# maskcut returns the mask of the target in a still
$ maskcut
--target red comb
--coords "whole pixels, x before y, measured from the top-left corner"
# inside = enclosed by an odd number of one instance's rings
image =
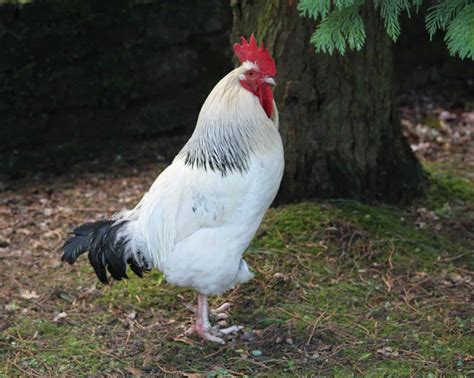
[[[262,42],[260,47],[258,47],[256,40],[253,34],[250,37],[249,42],[243,37],[241,37],[242,44],[235,43],[233,47],[235,53],[239,59],[242,64],[246,61],[249,61],[256,64],[259,68],[261,72],[269,76],[276,76],[276,67],[275,62]]]

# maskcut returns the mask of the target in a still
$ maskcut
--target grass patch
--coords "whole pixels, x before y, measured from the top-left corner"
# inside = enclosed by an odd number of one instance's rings
[[[113,372],[124,365],[115,361],[110,361],[108,356],[103,354],[102,343],[92,334],[88,333],[88,327],[67,324],[63,325],[40,319],[32,321],[24,317],[21,322],[3,332],[5,342],[4,346],[9,345],[3,351],[3,357],[0,357],[0,374],[7,376],[13,374],[29,374],[52,375],[63,374],[82,375],[86,365],[88,374],[105,374]],[[15,353],[17,357],[13,360],[8,357],[10,353]]]
[[[154,271],[144,279],[133,278],[105,287],[96,282],[86,260],[70,270],[50,266],[34,271],[17,267],[23,285],[34,281],[39,298],[31,300],[14,297],[8,298],[0,336],[0,375],[84,375],[123,374],[132,375],[200,373],[215,376],[239,374],[290,375],[326,375],[345,376],[352,374],[371,376],[450,375],[473,374],[473,338],[469,335],[474,319],[472,315],[472,261],[473,239],[467,230],[472,224],[470,217],[474,204],[474,185],[469,179],[450,174],[431,166],[431,185],[426,197],[409,208],[373,206],[353,201],[329,201],[298,204],[270,210],[245,256],[256,275],[254,280],[226,294],[226,298],[210,298],[213,305],[221,304],[224,299],[233,302],[230,322],[244,325],[253,337],[232,339],[224,346],[206,344],[182,336],[192,315],[184,306],[195,301],[192,291],[173,287],[165,283],[160,273]],[[58,320],[56,315],[62,311],[68,315]]]
[[[466,203],[472,205],[474,204],[474,188],[472,180],[472,176],[467,175],[465,170],[461,168],[457,168],[447,164],[441,163],[425,163],[424,166],[429,175],[429,180],[430,184],[427,192],[427,196],[429,201],[433,207],[438,207],[451,202]]]

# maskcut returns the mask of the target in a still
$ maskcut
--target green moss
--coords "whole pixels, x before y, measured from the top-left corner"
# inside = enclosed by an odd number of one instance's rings
[[[146,275],[146,279],[141,279],[133,275],[129,279],[118,282],[113,282],[111,286],[104,293],[104,295],[98,298],[98,303],[111,303],[124,302],[138,309],[147,309],[151,307],[157,307],[155,308],[165,307],[168,309],[173,308],[177,308],[176,296],[181,295],[191,297],[189,290],[182,289],[164,284],[164,277],[159,271],[153,271]]]
[[[446,171],[446,167],[442,165],[436,169],[436,165],[431,165],[426,167],[430,175],[430,185],[427,196],[429,201],[438,208],[444,206],[446,203],[451,202],[458,201],[474,205],[474,188],[472,182],[469,178],[456,175]]]
[[[165,283],[160,273],[152,272],[143,279],[134,278],[98,288],[93,297],[69,305],[67,322],[59,324],[52,321],[53,315],[43,316],[32,311],[1,333],[0,374],[11,375],[26,374],[13,365],[13,360],[23,370],[45,375],[55,374],[74,375],[132,374],[139,372],[158,375],[165,372],[200,373],[214,376],[230,374],[310,375],[316,372],[322,375],[346,376],[356,374],[367,376],[468,375],[473,370],[469,366],[474,340],[469,334],[473,320],[468,299],[471,289],[470,285],[450,282],[446,275],[452,272],[467,280],[472,241],[464,240],[462,231],[446,226],[434,230],[436,223],[419,229],[416,209],[422,207],[443,217],[439,222],[461,216],[469,208],[473,189],[471,181],[434,169],[431,191],[425,199],[409,208],[373,206],[352,201],[334,201],[314,202],[271,209],[245,257],[256,274],[255,279],[228,294],[234,305],[229,323],[243,324],[256,334],[255,341],[236,340],[223,346],[183,343],[180,338],[192,315],[183,305],[194,301],[194,294],[189,290],[174,287]],[[83,261],[78,274],[71,277],[69,287],[89,287],[93,279],[93,270]],[[64,302],[50,303],[56,313],[64,310]],[[220,304],[224,299],[211,298],[211,304]],[[136,311],[136,323],[126,320]],[[25,303],[18,301],[15,311],[19,312]],[[439,207],[447,202],[449,208]]]
[[[95,337],[88,332],[86,327],[77,328],[50,322],[44,319],[32,320],[24,318],[14,327],[10,327],[0,335],[6,340],[10,340],[10,348],[5,349],[8,354],[12,353],[20,357],[17,364],[10,373],[3,371],[0,363],[0,374],[22,373],[31,368],[37,373],[49,375],[53,373],[83,374],[85,365],[90,375],[110,371],[111,365],[99,352],[100,346]],[[18,366],[22,367],[24,371],[18,370]],[[112,362],[112,366],[118,364]]]
[[[417,369],[413,367],[411,363],[405,361],[393,360],[386,361],[376,361],[373,365],[369,367],[367,373],[366,373],[368,377],[394,377],[392,378],[401,377],[407,377],[415,375],[417,373]]]

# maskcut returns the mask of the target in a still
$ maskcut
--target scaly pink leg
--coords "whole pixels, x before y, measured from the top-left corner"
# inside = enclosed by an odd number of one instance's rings
[[[189,335],[196,333],[204,339],[222,344],[225,343],[223,339],[218,337],[211,334],[211,326],[209,321],[208,312],[208,301],[207,296],[202,294],[198,294],[197,320],[186,333]]]

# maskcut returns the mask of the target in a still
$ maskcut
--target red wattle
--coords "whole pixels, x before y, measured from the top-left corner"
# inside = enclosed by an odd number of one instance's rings
[[[254,87],[247,82],[242,80],[241,83],[242,86],[258,98],[262,107],[266,113],[270,119],[273,112],[273,93],[270,86],[267,84],[262,84]]]
[[[263,84],[260,88],[261,93],[260,100],[261,104],[267,115],[270,119],[273,112],[273,93],[270,86],[267,84]]]

